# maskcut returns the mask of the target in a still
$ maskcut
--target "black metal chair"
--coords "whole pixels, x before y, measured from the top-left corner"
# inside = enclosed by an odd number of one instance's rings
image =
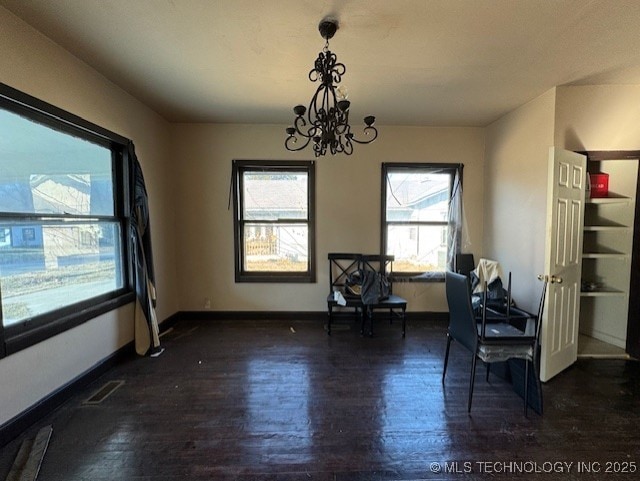
[[[476,364],[478,358],[487,364],[487,378],[488,380],[490,363],[507,361],[511,359],[523,359],[525,363],[524,384],[524,413],[526,417],[529,401],[529,365],[533,366],[538,392],[541,396],[541,391],[537,363],[538,342],[547,284],[545,280],[537,316],[507,305],[503,313],[487,309],[486,295],[483,303],[481,319],[477,319],[472,308],[470,287],[467,276],[447,271],[446,276],[446,293],[450,316],[442,381],[444,385],[448,362],[451,342],[455,340],[473,354],[468,399],[468,413],[471,409],[475,376]],[[516,327],[513,321],[518,321],[522,327]]]
[[[366,317],[369,321],[369,336],[373,336],[374,314],[376,310],[387,310],[389,314],[389,320],[391,324],[394,317],[398,317],[401,321],[402,325],[402,337],[406,337],[406,316],[407,300],[399,296],[393,294],[393,267],[394,255],[361,255],[361,267],[363,271],[369,271],[381,276],[388,281],[388,285],[389,291],[387,296],[381,299],[376,302],[365,305],[366,313]],[[361,332],[364,333],[364,317]]]
[[[393,286],[392,277],[394,256],[388,255],[349,253],[329,253],[329,293],[327,297],[328,318],[327,333],[331,334],[333,320],[340,311],[346,309],[348,315],[352,311],[361,319],[361,334],[365,333],[365,321],[369,321],[368,335],[373,336],[374,314],[376,310],[388,310],[390,323],[396,317],[400,318],[402,323],[402,337],[406,336],[406,313],[407,303],[406,299],[393,294]],[[374,273],[388,280],[389,293],[386,297],[365,305],[360,294],[352,292],[350,282],[355,275],[363,276],[365,272]],[[343,299],[341,304],[339,300],[340,294]]]
[[[336,314],[336,309],[345,308],[352,310],[355,315],[362,319],[363,315],[363,306],[360,295],[350,294],[347,289],[352,277],[361,271],[361,254],[353,253],[328,253],[329,265],[329,293],[327,297],[328,318],[327,329],[328,336],[331,334],[332,323]],[[341,304],[336,296],[337,292],[344,300],[344,304]]]

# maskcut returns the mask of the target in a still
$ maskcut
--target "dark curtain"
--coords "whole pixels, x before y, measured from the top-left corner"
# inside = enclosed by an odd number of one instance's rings
[[[160,345],[158,324],[155,310],[156,304],[156,291],[151,240],[150,221],[147,192],[141,167],[136,155],[133,142],[129,142],[128,151],[131,173],[131,213],[130,234],[132,242],[136,296],[135,319],[135,343],[137,353],[141,355],[159,355],[163,350]]]

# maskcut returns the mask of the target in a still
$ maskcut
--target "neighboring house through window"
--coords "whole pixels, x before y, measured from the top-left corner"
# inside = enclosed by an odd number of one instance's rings
[[[382,188],[381,237],[382,253],[394,255],[393,276],[411,278],[415,280],[443,280],[446,269],[451,266],[451,262],[459,248],[460,236],[460,204],[462,164],[394,163],[383,163],[382,168]]]
[[[236,282],[315,282],[315,163],[306,161],[290,162],[266,161],[233,161],[234,197],[235,267]]]

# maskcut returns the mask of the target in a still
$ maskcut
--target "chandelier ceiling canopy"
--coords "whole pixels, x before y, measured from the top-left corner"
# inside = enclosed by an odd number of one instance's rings
[[[346,89],[340,83],[346,71],[345,65],[337,61],[337,55],[329,50],[329,41],[334,35],[339,27],[336,20],[327,18],[319,23],[319,32],[326,42],[308,75],[311,81],[320,83],[307,108],[303,105],[298,105],[292,109],[295,115],[294,124],[286,129],[287,137],[285,141],[285,147],[291,151],[298,151],[304,149],[311,143],[316,157],[324,155],[328,152],[332,154],[344,153],[350,156],[353,152],[353,143],[366,144],[373,142],[377,138],[378,132],[374,126],[375,116],[368,116],[364,118],[365,127],[364,132],[366,139],[359,140],[354,137],[349,122],[349,114],[350,102],[347,98]],[[298,146],[299,138],[303,139]]]

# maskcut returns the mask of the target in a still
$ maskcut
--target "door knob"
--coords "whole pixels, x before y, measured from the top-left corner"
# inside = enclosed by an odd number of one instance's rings
[[[562,277],[551,275],[552,276],[544,275],[538,275],[538,280],[543,281],[547,281],[552,284],[556,283],[557,284],[561,284],[563,281]]]

